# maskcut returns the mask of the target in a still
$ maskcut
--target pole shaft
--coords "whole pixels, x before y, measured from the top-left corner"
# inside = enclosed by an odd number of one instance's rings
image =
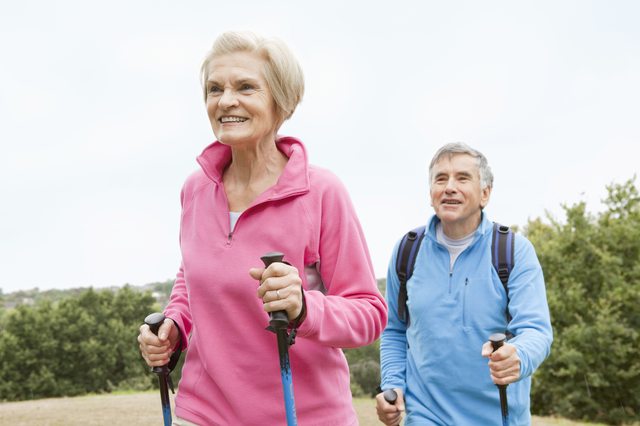
[[[164,426],[172,426],[171,408],[168,390],[168,380],[167,378],[169,373],[167,365],[159,367],[155,367],[151,370],[158,376],[163,417],[164,422]],[[160,327],[166,318],[163,313],[154,313],[149,315],[145,318],[145,322],[153,333],[157,335]]]
[[[507,385],[496,385],[499,390],[500,405],[501,409],[502,421],[503,426],[508,426],[508,410],[507,389]],[[506,336],[501,333],[496,333],[489,337],[494,352],[503,346]]]
[[[277,341],[284,398],[287,426],[297,426],[297,421],[294,398],[292,376],[288,350],[289,346],[287,329],[289,321],[286,311],[271,312],[270,319],[270,325],[277,337]],[[262,256],[261,259],[266,267],[275,262],[281,262],[285,256],[281,253],[277,252],[271,252]]]

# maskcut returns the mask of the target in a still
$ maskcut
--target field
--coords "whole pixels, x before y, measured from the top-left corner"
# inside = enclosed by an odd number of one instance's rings
[[[161,425],[162,421],[159,398],[156,392],[98,395],[69,398],[59,398],[7,403],[0,403],[0,425],[23,426],[81,426],[116,425],[138,426]],[[354,404],[359,416],[361,426],[380,426],[375,413],[374,403],[373,399],[355,399]],[[542,418],[534,418],[533,426],[576,426],[585,424],[560,419]]]

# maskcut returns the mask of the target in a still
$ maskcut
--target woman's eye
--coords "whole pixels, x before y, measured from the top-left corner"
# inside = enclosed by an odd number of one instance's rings
[[[219,93],[221,91],[220,87],[216,86],[217,85],[213,85],[209,87],[208,93]]]
[[[240,90],[243,91],[250,91],[254,90],[254,87],[252,85],[245,83],[240,86]]]

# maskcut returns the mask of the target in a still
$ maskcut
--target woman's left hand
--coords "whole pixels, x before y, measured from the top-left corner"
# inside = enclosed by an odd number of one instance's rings
[[[296,268],[284,263],[277,262],[270,265],[266,268],[252,268],[248,271],[252,278],[261,281],[257,291],[257,295],[263,302],[265,312],[286,311],[290,321],[294,320],[300,315],[303,306],[302,291],[302,281]]]

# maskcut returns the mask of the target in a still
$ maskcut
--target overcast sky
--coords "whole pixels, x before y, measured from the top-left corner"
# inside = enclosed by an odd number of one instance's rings
[[[640,158],[640,2],[632,1],[326,1],[316,2],[294,1],[10,1],[1,0],[0,19],[0,288],[6,293],[20,289],[141,284],[173,278],[179,265],[178,231],[180,210],[179,191],[186,176],[198,167],[194,159],[213,138],[201,96],[198,77],[200,62],[216,36],[227,29],[251,30],[283,39],[299,58],[306,76],[306,96],[292,119],[280,131],[304,140],[313,163],[333,170],[347,186],[365,231],[377,275],[382,278],[394,243],[405,231],[426,221],[431,213],[428,200],[427,165],[438,146],[462,140],[486,154],[495,174],[495,186],[487,212],[494,221],[520,225],[547,212],[563,219],[561,204],[586,200],[589,211],[599,211],[607,184],[623,182],[638,173]]]

